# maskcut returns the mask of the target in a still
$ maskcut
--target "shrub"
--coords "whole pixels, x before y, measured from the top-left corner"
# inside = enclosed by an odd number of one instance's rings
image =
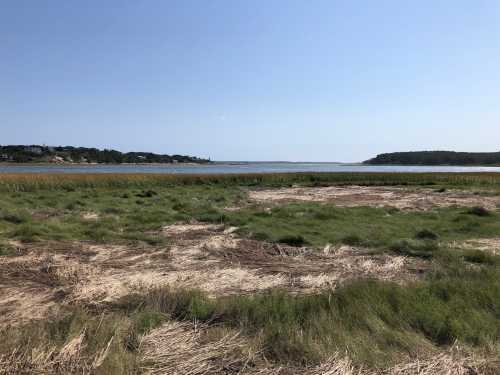
[[[9,256],[14,254],[15,252],[15,250],[9,245],[3,242],[0,242],[0,256]]]
[[[304,245],[307,243],[303,236],[299,235],[287,235],[280,237],[277,242],[286,244],[292,246],[299,247]]]
[[[138,197],[143,198],[150,198],[157,195],[158,193],[156,191],[152,190],[145,190],[135,195]]]
[[[475,263],[479,264],[494,265],[497,263],[497,258],[494,256],[484,251],[478,250],[470,250],[464,253],[464,260],[468,262]]]
[[[390,250],[397,254],[415,257],[419,257],[424,259],[428,259],[433,257],[436,251],[440,250],[438,246],[434,241],[430,240],[420,241],[404,240],[400,240],[395,242],[390,246]]]
[[[144,310],[146,311],[141,311],[137,313],[134,317],[134,329],[138,334],[142,334],[148,331],[157,327],[161,324],[167,320],[167,316],[160,312],[149,310]]]
[[[490,210],[489,212],[486,208],[479,206],[474,206],[476,207],[472,207],[466,212],[469,214],[478,216],[482,217],[489,216],[491,215]]]
[[[24,242],[35,242],[39,240],[42,235],[43,237],[44,231],[38,226],[27,223],[24,223],[15,228],[16,229],[9,234],[11,237],[16,238]]]
[[[106,214],[114,215],[121,214],[125,211],[124,210],[120,208],[114,207],[105,207],[102,212]]]
[[[363,245],[364,241],[357,235],[353,234],[354,235],[349,235],[345,237],[342,239],[342,243],[351,246],[359,246]]]
[[[13,224],[19,224],[23,223],[27,221],[27,215],[23,215],[18,213],[0,212],[0,219]]]
[[[270,239],[270,237],[267,233],[263,232],[254,232],[256,233],[252,233],[251,236],[254,239],[260,241],[269,241]]]
[[[440,237],[437,234],[432,231],[427,229],[424,229],[416,233],[415,238],[417,239],[426,240],[436,240]]]

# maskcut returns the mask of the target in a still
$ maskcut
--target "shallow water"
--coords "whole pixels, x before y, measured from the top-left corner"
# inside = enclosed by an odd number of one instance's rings
[[[177,164],[161,165],[0,165],[0,173],[145,173],[178,174],[186,173],[201,174],[259,173],[302,172],[388,172],[403,173],[436,172],[500,172],[500,167],[477,167],[455,166],[398,166],[392,165],[388,166],[376,165],[347,164],[331,163],[285,163],[267,162],[251,163],[216,163],[208,165],[181,165]]]

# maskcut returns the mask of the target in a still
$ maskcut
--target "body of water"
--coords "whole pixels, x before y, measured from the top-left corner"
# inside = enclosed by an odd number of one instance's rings
[[[304,163],[250,162],[248,163],[216,163],[207,165],[157,164],[159,165],[35,165],[31,164],[11,165],[0,165],[0,173],[145,173],[178,174],[186,173],[197,174],[218,174],[241,173],[271,173],[294,172],[386,172],[403,173],[436,172],[500,172],[500,167],[441,166],[400,166],[392,165],[388,166],[378,165],[347,164],[331,163]]]

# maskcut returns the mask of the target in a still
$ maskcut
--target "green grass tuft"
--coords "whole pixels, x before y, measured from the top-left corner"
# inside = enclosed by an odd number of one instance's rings
[[[415,237],[416,239],[425,240],[437,240],[439,237],[436,233],[432,231],[427,229],[423,229],[416,233]]]

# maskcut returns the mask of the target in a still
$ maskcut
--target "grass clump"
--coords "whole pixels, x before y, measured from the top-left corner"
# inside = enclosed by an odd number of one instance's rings
[[[11,363],[0,362],[0,369],[8,373],[30,374],[34,373],[47,374],[65,374],[74,373],[85,374],[90,373],[98,375],[113,374],[130,374],[139,372],[139,363],[137,351],[128,349],[125,344],[134,328],[131,318],[119,313],[93,314],[83,309],[74,307],[65,309],[49,320],[35,321],[21,328],[8,328],[1,331],[0,353],[11,357]]]
[[[492,214],[485,208],[480,206],[476,206],[471,208],[467,211],[468,214],[483,217],[489,216]]]
[[[361,246],[366,242],[357,235],[353,234],[349,235],[347,235],[347,236],[341,239],[341,242],[346,245],[353,246]]]
[[[25,212],[22,213],[18,212],[0,212],[0,220],[13,224],[20,224],[24,223],[29,220],[29,215]]]
[[[388,248],[393,252],[399,255],[417,257],[425,259],[429,259],[436,255],[439,250],[439,246],[435,241],[429,240],[419,241],[409,240],[404,239],[395,242]]]
[[[15,250],[13,247],[6,243],[2,241],[0,241],[0,256],[10,256],[15,255]]]
[[[423,229],[423,230],[418,231],[415,236],[416,239],[425,240],[437,240],[439,237],[436,233],[432,231],[427,229]]]
[[[464,252],[463,257],[465,261],[472,263],[490,265],[492,266],[498,264],[498,257],[481,250],[468,250]]]
[[[303,236],[299,235],[287,235],[280,237],[277,241],[277,242],[286,244],[291,246],[298,247],[304,246],[307,243]]]
[[[151,198],[159,194],[156,191],[152,190],[144,190],[141,192],[136,194],[137,197],[142,198]]]

